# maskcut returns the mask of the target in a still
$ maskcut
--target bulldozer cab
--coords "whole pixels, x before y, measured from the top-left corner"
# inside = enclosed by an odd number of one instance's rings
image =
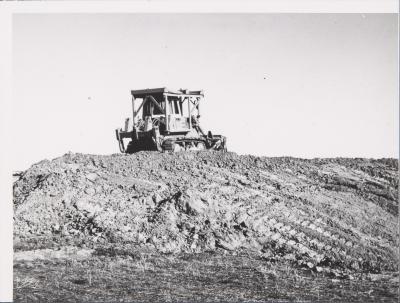
[[[155,127],[159,128],[160,132],[164,133],[189,133],[193,126],[193,120],[198,118],[199,114],[199,104],[203,95],[202,91],[193,91],[183,90],[173,91],[166,88],[161,88],[159,89],[152,89],[132,91],[133,115],[134,124],[138,122],[141,108],[141,122],[144,122],[143,130],[148,130]],[[139,102],[138,109],[135,111],[135,102]]]
[[[184,109],[187,109],[188,105],[187,106],[188,101],[184,99],[179,96],[166,96],[167,104],[168,107],[166,112],[168,127],[169,132],[186,132],[190,131],[190,127],[188,111],[184,113]]]

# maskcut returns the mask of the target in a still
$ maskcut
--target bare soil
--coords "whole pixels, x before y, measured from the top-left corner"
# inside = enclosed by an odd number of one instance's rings
[[[200,152],[174,153],[142,152],[132,155],[99,156],[70,153],[53,160],[39,162],[23,173],[14,184],[14,289],[16,302],[38,300],[42,302],[152,302],[156,301],[189,302],[270,302],[285,301],[336,302],[397,301],[399,248],[398,213],[398,161],[393,159],[323,159],[269,158],[205,151]]]

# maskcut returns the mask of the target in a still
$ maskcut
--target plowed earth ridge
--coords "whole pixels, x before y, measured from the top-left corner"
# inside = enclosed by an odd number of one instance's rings
[[[131,155],[114,155],[104,156],[69,153],[51,161],[41,161],[23,173],[14,184],[14,237],[17,251],[30,249],[40,240],[48,245],[80,241],[90,248],[116,243],[141,247],[164,253],[194,253],[219,250],[234,252],[248,250],[272,262],[284,261],[321,271],[343,270],[357,272],[369,272],[396,271],[398,264],[398,161],[393,159],[325,159],[269,158],[205,151],[201,152],[175,153],[141,152]]]

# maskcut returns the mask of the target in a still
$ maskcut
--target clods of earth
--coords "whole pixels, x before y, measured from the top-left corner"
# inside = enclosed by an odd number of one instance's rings
[[[85,256],[132,256],[140,252],[168,256],[216,254],[228,258],[245,255],[261,264],[285,265],[296,270],[303,270],[334,279],[346,279],[357,280],[363,277],[384,276],[393,283],[398,283],[399,243],[398,216],[398,161],[394,159],[348,159],[344,158],[307,160],[287,157],[271,158],[238,155],[234,153],[202,151],[173,153],[141,152],[131,155],[91,155],[70,153],[50,161],[41,161],[22,173],[14,183],[14,236],[15,264],[38,255],[44,260],[65,247],[74,247],[83,251]],[[392,294],[387,298],[395,300],[399,294]]]

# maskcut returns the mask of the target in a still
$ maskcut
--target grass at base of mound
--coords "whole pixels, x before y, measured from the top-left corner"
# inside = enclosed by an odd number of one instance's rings
[[[75,258],[71,256],[67,258],[20,259],[14,263],[14,302],[246,302],[394,302],[398,302],[398,274],[368,275],[349,276],[343,279],[322,273],[296,268],[284,263],[272,263],[247,254],[230,254],[215,252],[210,253],[169,255],[145,251],[126,252],[122,250],[96,249],[92,255],[84,258]]]

